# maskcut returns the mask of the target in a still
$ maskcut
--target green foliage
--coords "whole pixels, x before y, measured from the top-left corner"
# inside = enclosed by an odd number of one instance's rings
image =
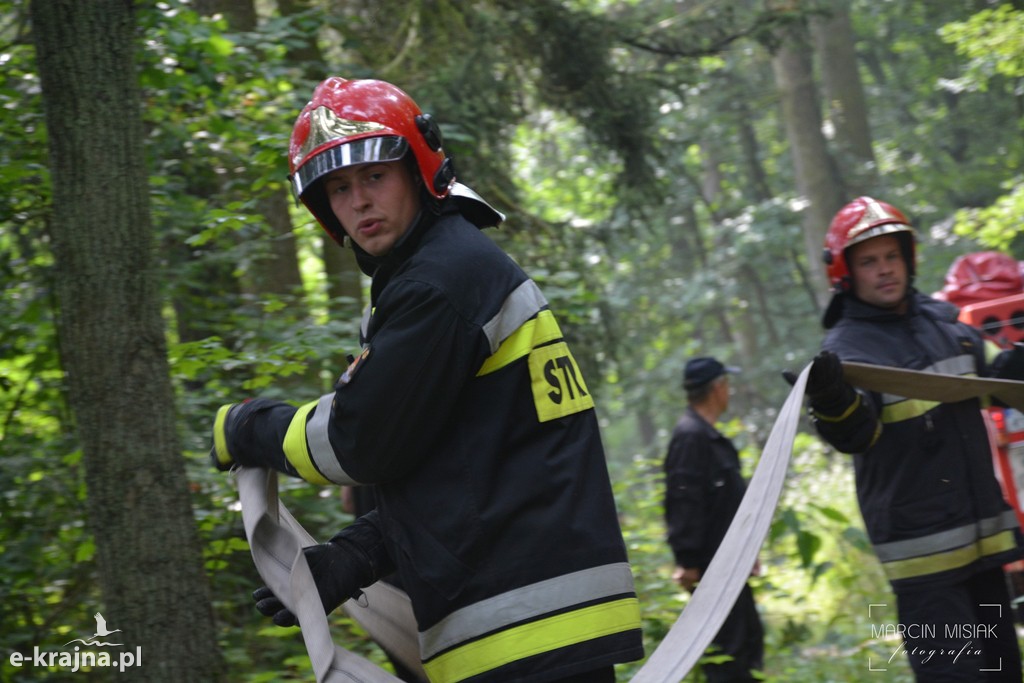
[[[248,595],[260,582],[253,571],[230,478],[207,467],[210,425],[217,406],[256,394],[304,403],[326,390],[339,370],[337,358],[359,347],[354,301],[328,301],[317,227],[301,211],[292,216],[305,279],[299,292],[268,292],[257,274],[273,257],[266,201],[285,195],[289,128],[321,72],[392,79],[439,119],[458,174],[510,216],[494,237],[539,282],[572,342],[597,402],[641,603],[647,652],[653,651],[687,601],[674,586],[661,516],[660,456],[683,399],[678,380],[687,356],[710,352],[743,367],[728,427],[750,471],[786,390],[779,370],[798,369],[813,355],[821,335],[816,305],[799,228],[800,209],[770,70],[771,29],[779,22],[804,21],[800,13],[773,14],[754,1],[679,4],[671,1],[309,2],[289,18],[260,2],[260,24],[252,29],[196,13],[195,4],[176,0],[140,7],[139,78],[144,90],[152,217],[157,237],[178,419],[196,516],[231,681],[308,680],[309,665],[296,631],[271,627],[252,610]],[[23,2],[0,1],[0,137],[0,184],[0,444],[0,618],[8,650],[49,644],[88,623],[98,601],[93,539],[81,515],[87,494],[59,354],[58,314],[52,301],[46,137]],[[920,286],[935,289],[952,257],[979,244],[1019,254],[1024,209],[1019,101],[1021,13],[1006,6],[971,15],[973,2],[850,2],[882,182],[881,195],[910,212],[922,232]],[[870,680],[864,661],[891,655],[891,644],[872,640],[866,604],[890,598],[859,521],[847,462],[806,434],[799,439],[785,493],[761,558],[763,576],[754,581],[767,626],[767,679],[786,683]],[[332,490],[284,482],[289,507],[319,536],[349,523]],[[334,616],[335,638],[380,663],[384,658],[349,619]],[[302,59],[313,35],[325,61]],[[903,662],[887,680],[912,680]],[[621,667],[619,680],[628,680],[639,665]],[[3,657],[0,678],[13,676]]]
[[[954,230],[959,234],[976,240],[981,244],[995,250],[1001,250],[1011,254],[1019,253],[1022,239],[1021,218],[1024,214],[1024,177],[1020,177],[1003,186],[1009,191],[988,207],[973,209],[963,209],[957,212]]]
[[[989,80],[998,75],[1013,79],[1024,78],[1024,11],[1014,8],[1009,4],[1004,4],[995,9],[985,9],[973,15],[966,21],[954,21],[940,28],[939,35],[944,41],[956,45],[958,53],[971,59],[965,75],[970,84],[984,90]]]
[[[981,11],[962,22],[953,22],[942,27],[939,34],[945,42],[955,45],[957,52],[970,60],[961,77],[955,80],[955,86],[961,89],[987,91],[992,83],[1014,88],[1018,95],[1021,81],[1024,77],[1024,11],[1014,9],[1007,4],[994,9]],[[1000,186],[1006,193],[987,206],[962,209],[956,213],[955,233],[977,240],[988,248],[1014,253],[1020,246],[1021,218],[1024,214],[1024,177],[1018,175]],[[1018,171],[1024,163],[1024,150],[1019,142],[1007,150],[1015,157]],[[1024,122],[1018,119],[1017,130],[1024,133]]]

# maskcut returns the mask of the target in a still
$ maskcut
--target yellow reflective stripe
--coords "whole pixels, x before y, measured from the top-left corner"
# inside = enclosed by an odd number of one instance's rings
[[[499,369],[530,353],[532,349],[542,344],[561,338],[562,334],[551,310],[541,310],[536,317],[525,322],[513,333],[501,343],[497,351],[486,360],[476,375],[483,376]]]
[[[940,405],[940,402],[911,399],[902,401],[884,406],[882,411],[881,422],[888,424],[907,420],[921,416]]]
[[[235,461],[230,453],[226,443],[225,424],[227,415],[230,410],[236,404],[228,404],[220,407],[217,412],[215,419],[214,430],[214,442],[216,455],[218,462],[222,465],[228,465]]]
[[[326,485],[331,483],[314,466],[306,440],[306,423],[308,414],[317,407],[318,402],[314,401],[298,408],[289,425],[283,443],[283,450],[288,462],[292,464],[302,479],[310,483]]]
[[[640,628],[640,613],[638,600],[633,597],[571,611],[505,630],[456,648],[425,663],[424,668],[432,682],[460,681],[528,657],[609,635]]]
[[[840,422],[848,418],[861,403],[861,398],[860,394],[855,394],[855,400],[840,416],[832,416],[826,415],[816,410],[812,410],[816,418],[822,421],[831,422]]]
[[[984,342],[984,351],[986,363],[991,364],[1004,349],[990,339],[986,339]],[[987,395],[981,398],[981,406],[984,410],[992,405],[992,398]]]
[[[881,421],[876,421],[875,428],[874,432],[868,447],[874,446],[880,437],[882,433],[882,425]]]
[[[982,557],[993,555],[1015,548],[1016,543],[1012,530],[1006,530],[982,539],[974,543],[954,550],[903,560],[899,560],[883,563],[883,569],[890,580],[906,579],[954,569],[965,566]]]
[[[985,358],[987,363],[992,363],[999,354],[1004,350],[997,344],[991,340],[986,339],[984,345]]]

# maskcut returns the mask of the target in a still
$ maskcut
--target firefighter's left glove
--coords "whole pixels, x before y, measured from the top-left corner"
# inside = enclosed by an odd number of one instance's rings
[[[394,567],[383,545],[382,538],[376,523],[376,511],[372,511],[336,535],[326,543],[303,548],[304,553],[326,614],[330,613],[346,601],[361,594],[360,589],[373,583],[379,578],[392,572]],[[296,617],[266,586],[253,592],[257,610],[265,616],[271,617],[278,626],[292,626],[296,624]]]
[[[333,539],[326,543],[308,547],[303,550],[325,611],[328,614],[349,599],[359,594],[361,586],[369,583],[369,565],[362,551],[346,541]],[[296,616],[265,586],[253,592],[257,610],[265,616],[271,617],[276,625],[285,627],[297,625]]]
[[[1019,381],[1024,380],[1024,343],[1020,342],[1016,342],[1011,349],[1001,352],[996,358],[992,364],[992,377],[999,379],[1015,380]]]

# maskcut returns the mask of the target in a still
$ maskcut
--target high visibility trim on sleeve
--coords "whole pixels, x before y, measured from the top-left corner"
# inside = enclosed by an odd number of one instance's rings
[[[503,302],[497,314],[483,325],[483,330],[489,342],[491,353],[496,353],[501,343],[518,330],[527,320],[531,319],[547,305],[547,301],[533,280],[527,279],[514,289]]]
[[[225,429],[225,425],[227,416],[234,404],[227,404],[220,407],[216,413],[214,427],[214,439],[215,451],[218,462],[222,465],[229,465],[235,460],[227,447]]]
[[[532,319],[525,322],[512,334],[503,341],[496,352],[485,361],[478,372],[477,377],[489,374],[510,364],[516,360],[527,355],[538,346],[562,338],[562,333],[554,316],[550,310],[542,310]]]
[[[886,424],[900,422],[922,416],[940,405],[940,402],[908,398],[892,394],[882,394],[882,401],[883,405],[880,417],[881,421]],[[978,375],[974,356],[969,354],[963,354],[941,360],[919,371],[967,377],[972,377]]]
[[[423,664],[431,681],[460,681],[522,659],[602,637],[640,628],[640,613],[638,601],[634,596],[567,612],[498,632],[445,653]]]
[[[311,402],[298,408],[289,425],[283,443],[283,449],[286,459],[296,470],[301,478],[311,483],[324,485],[333,483],[322,475],[313,462],[306,441],[306,423],[308,414],[317,406],[317,402]]]
[[[329,429],[335,395],[333,392],[321,397],[315,405],[315,409],[305,428],[306,439],[309,449],[310,457],[315,466],[330,482],[338,484],[359,484],[342,467],[330,441],[329,434]]]
[[[881,422],[888,424],[899,422],[922,416],[940,405],[940,402],[912,399],[908,399],[900,402],[884,406],[881,415]]]

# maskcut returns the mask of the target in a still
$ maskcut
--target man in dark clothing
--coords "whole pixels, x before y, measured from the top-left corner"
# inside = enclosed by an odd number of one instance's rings
[[[738,368],[728,367],[712,357],[696,357],[686,363],[683,385],[689,406],[674,428],[664,466],[666,481],[665,516],[668,529],[668,541],[677,563],[673,578],[684,589],[692,591],[698,583],[719,546],[742,500],[746,486],[740,471],[739,456],[733,444],[714,427],[715,423],[728,408],[729,398],[728,374],[738,372]],[[730,613],[712,642],[715,647],[709,654],[728,656],[728,661],[702,666],[709,683],[754,682],[753,672],[763,667],[763,630],[750,586],[745,585]]]
[[[978,400],[942,403],[856,390],[844,380],[841,360],[945,374],[1019,379],[1023,350],[1001,351],[972,327],[957,320],[957,308],[917,292],[912,286],[915,264],[914,232],[906,216],[892,205],[863,196],[846,205],[833,219],[826,240],[825,259],[834,294],[823,321],[827,333],[808,377],[807,393],[818,434],[840,451],[853,454],[858,501],[870,540],[894,591],[900,623],[905,627],[904,647],[918,681],[1021,681],[1021,663],[1002,565],[1021,556],[1021,535],[1014,513],[1005,502],[992,468],[991,449]]]

